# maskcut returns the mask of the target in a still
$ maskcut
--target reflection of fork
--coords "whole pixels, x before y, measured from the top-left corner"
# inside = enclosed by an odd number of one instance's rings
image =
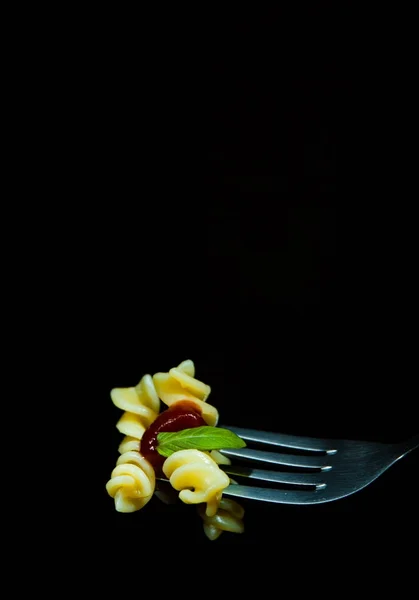
[[[224,496],[239,497],[276,503],[295,504],[313,504],[333,501],[357,492],[372,482],[398,460],[419,446],[419,434],[402,443],[391,444],[346,440],[330,440],[273,433],[222,425],[247,441],[248,448],[221,450],[229,458],[244,460],[241,466],[231,465],[221,467],[230,475],[248,480],[257,480],[275,483],[275,487],[257,487],[253,485],[232,484],[222,492]],[[253,449],[251,443],[282,448],[284,453],[269,450]],[[265,470],[251,466],[256,462],[274,465],[276,470]]]

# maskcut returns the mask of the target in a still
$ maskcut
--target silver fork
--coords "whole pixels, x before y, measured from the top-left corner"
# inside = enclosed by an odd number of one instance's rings
[[[231,476],[241,476],[249,479],[288,485],[288,489],[258,487],[250,485],[232,484],[222,492],[224,496],[238,497],[275,503],[296,504],[313,504],[333,501],[355,493],[371,483],[402,457],[419,446],[419,434],[402,443],[390,444],[349,440],[331,440],[274,433],[223,425],[221,426],[232,431],[248,442],[248,447],[241,449],[226,449],[221,452],[231,459],[245,459],[250,462],[244,466],[229,465],[222,468]],[[305,455],[256,449],[251,448],[252,442],[275,446],[289,450],[305,450]],[[275,465],[277,469],[286,466],[290,471],[268,470],[251,466],[254,461],[270,465]],[[294,472],[290,469],[299,469]]]

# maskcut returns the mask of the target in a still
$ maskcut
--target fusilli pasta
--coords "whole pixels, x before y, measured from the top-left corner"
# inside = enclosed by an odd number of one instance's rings
[[[119,447],[120,456],[108,482],[106,488],[110,496],[114,498],[116,511],[121,512],[134,512],[143,507],[152,497],[155,487],[155,476],[154,469],[139,451],[140,441],[146,428],[157,418],[160,406],[160,401],[150,375],[145,375],[137,386],[129,388],[116,388],[111,391],[111,399],[116,406],[125,411],[117,423],[118,430],[126,436],[121,443]]]
[[[126,388],[114,388],[111,392],[111,398],[115,406],[126,412],[121,419],[127,414],[136,416],[135,419],[126,418],[127,423],[136,423],[143,431],[157,418],[160,408],[160,401],[151,376],[145,374],[137,386]],[[123,430],[126,427],[122,425]]]
[[[207,503],[206,512],[207,516],[212,516],[216,514],[221,498],[222,492],[230,483],[229,477],[220,469],[215,461],[207,454],[198,450],[189,449],[175,452],[165,460],[163,467],[163,472],[169,479],[171,484],[176,490],[180,490],[179,497],[182,501],[188,504],[192,504]]]
[[[244,509],[235,501],[230,499],[222,498],[220,501],[218,511],[213,515],[209,516],[206,511],[204,506],[198,507],[198,511],[204,522],[203,525],[206,536],[211,540],[217,539],[221,534],[224,531],[235,533],[243,533],[244,529],[244,525],[242,520],[244,515]]]
[[[141,452],[140,445],[144,433],[157,418],[160,411],[160,400],[169,407],[173,407],[177,402],[186,401],[194,403],[206,424],[214,427],[218,421],[218,410],[206,402],[211,391],[211,387],[196,379],[194,363],[188,359],[166,373],[157,373],[152,377],[146,374],[136,387],[116,388],[111,391],[112,402],[124,412],[116,424],[118,430],[125,436],[119,445],[120,456],[109,480],[106,485],[106,490],[114,500],[116,511],[127,513],[137,511],[147,504],[155,492],[156,484],[156,474],[152,465]],[[216,540],[223,531],[239,533],[244,531],[242,519],[244,511],[235,501],[223,498],[222,493],[233,481],[218,465],[231,464],[230,460],[217,450],[203,451],[196,449],[174,451],[163,463],[163,472],[182,501],[188,504],[199,504],[198,510],[203,520],[205,533],[210,540]],[[159,474],[161,466],[155,464],[153,455],[148,454],[154,434],[151,427],[143,441],[144,453],[156,468]],[[170,502],[171,498],[161,491],[156,492],[163,501]],[[161,418],[154,425],[156,432],[162,425]]]
[[[179,401],[186,400],[192,401],[199,409],[203,418],[208,425],[213,426],[217,424],[219,415],[217,409],[211,405],[205,402],[211,391],[211,387],[194,378],[195,372],[194,363],[190,360],[185,360],[177,368],[173,368],[167,373],[156,373],[153,377],[153,381],[158,395],[165,404],[169,406]]]
[[[231,465],[231,460],[226,456],[217,450],[213,450],[209,452],[210,457],[219,465]]]
[[[111,474],[111,478],[105,486],[110,496],[114,498],[116,511],[126,513],[137,511],[142,508],[151,498],[154,492],[155,486],[155,475],[154,470],[145,458],[138,451],[130,450],[122,454],[117,461],[117,465]]]

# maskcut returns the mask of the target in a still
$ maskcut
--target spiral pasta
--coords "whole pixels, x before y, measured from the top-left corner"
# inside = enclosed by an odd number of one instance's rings
[[[173,404],[179,401],[186,400],[192,401],[199,409],[203,418],[208,425],[213,426],[217,424],[219,415],[217,409],[211,405],[205,402],[211,391],[210,387],[195,378],[195,370],[194,363],[190,360],[185,360],[177,368],[173,368],[167,373],[156,373],[153,377],[153,381],[158,395],[165,404],[170,407]]]
[[[231,460],[226,456],[217,450],[213,450],[209,452],[209,456],[219,465],[231,465]]]
[[[176,490],[180,490],[179,497],[182,501],[188,504],[195,504],[206,503],[206,516],[215,516],[222,497],[222,492],[230,483],[229,477],[220,469],[215,461],[207,454],[198,450],[189,449],[175,452],[169,457],[165,461],[163,465],[163,472],[169,479],[171,484]]]
[[[158,417],[160,410],[160,400],[169,407],[186,400],[195,404],[207,425],[214,426],[218,423],[218,410],[206,402],[211,390],[209,386],[195,378],[195,368],[192,360],[187,360],[166,373],[157,373],[152,377],[146,374],[135,387],[116,388],[111,391],[112,402],[124,412],[116,424],[117,428],[124,436],[118,448],[120,455],[106,487],[107,492],[114,500],[116,511],[126,513],[137,511],[145,506],[155,493],[164,503],[172,502],[173,498],[163,490],[156,489],[156,474],[152,465],[145,456],[154,464],[152,455],[147,454],[152,436],[165,422],[163,416],[143,440],[144,456],[140,451],[143,434]],[[243,509],[235,501],[223,498],[221,493],[234,481],[218,466],[232,462],[218,450],[202,451],[195,449],[175,451],[163,462],[163,472],[172,485],[171,493],[187,504],[199,504],[198,511],[203,520],[204,532],[210,540],[216,540],[223,531],[243,533]]]
[[[129,450],[120,455],[115,468],[112,472],[111,478],[106,485],[106,489],[110,496],[114,498],[115,504],[115,509],[119,512],[127,513],[137,511],[147,504],[153,495],[155,487],[155,475],[153,467],[148,462],[138,451],[133,450]],[[135,442],[138,447],[138,440]]]
[[[160,407],[160,403],[151,375],[145,375],[137,386],[128,388],[116,388],[111,391],[111,399],[118,408],[125,411],[117,423],[118,430],[125,435],[119,447],[120,456],[108,482],[105,487],[109,495],[114,498],[116,511],[125,513],[137,511],[145,505],[152,497],[155,487],[155,476],[154,469],[139,451],[140,441],[144,432],[157,417]]]
[[[118,430],[127,435],[141,439],[142,435],[147,427],[157,418],[160,408],[160,401],[151,376],[149,375],[144,375],[138,385],[134,387],[124,388],[114,388],[111,392],[111,398],[115,406],[125,411],[117,425]]]
[[[244,509],[235,501],[230,499],[222,498],[220,501],[218,511],[213,515],[208,515],[204,507],[199,505],[198,512],[203,520],[204,521],[203,526],[206,536],[211,540],[217,539],[221,534],[224,531],[235,533],[243,533],[244,529],[244,525],[242,520],[244,515]]]

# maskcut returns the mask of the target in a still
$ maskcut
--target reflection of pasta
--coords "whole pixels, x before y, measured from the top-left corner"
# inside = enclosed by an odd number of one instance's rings
[[[171,485],[177,490],[181,490],[179,496],[182,501],[189,504],[207,503],[206,512],[206,516],[214,516],[220,503],[222,492],[230,483],[229,477],[220,469],[215,461],[207,454],[197,450],[190,449],[175,452],[165,460],[163,467],[163,472],[170,480]]]
[[[168,406],[182,400],[190,400],[198,407],[206,423],[211,426],[215,426],[218,421],[218,412],[216,408],[210,405],[205,402],[211,391],[211,387],[194,378],[195,372],[194,363],[190,360],[185,360],[177,368],[173,368],[167,373],[158,373],[153,376],[153,381],[158,395],[164,403]]]
[[[242,519],[244,515],[244,509],[236,502],[230,499],[222,498],[217,511],[214,515],[208,516],[203,506],[198,507],[198,511],[204,522],[203,526],[205,533],[210,540],[214,540],[218,538],[224,530],[225,531],[236,533],[243,533],[244,527]]]
[[[160,402],[150,375],[145,375],[136,387],[126,388],[116,388],[111,391],[111,399],[118,408],[125,411],[117,424],[118,430],[126,436],[121,443],[119,449],[121,455],[106,487],[110,496],[114,498],[116,510],[120,512],[133,512],[143,507],[152,497],[155,487],[155,471],[146,459],[139,453],[139,444],[145,430],[158,416]]]

